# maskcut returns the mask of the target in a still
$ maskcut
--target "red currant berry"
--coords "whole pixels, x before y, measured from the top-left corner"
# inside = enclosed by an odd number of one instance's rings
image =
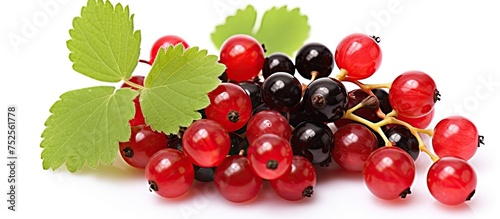
[[[146,173],[145,173],[150,187],[150,191],[154,191],[159,195],[166,198],[174,198],[180,196],[188,191],[194,180],[194,169],[192,164],[182,152],[178,150],[170,148],[166,148],[159,151],[152,156],[145,169]]]
[[[221,47],[220,58],[220,62],[226,66],[226,73],[229,80],[239,82],[253,79],[262,69],[265,60],[264,51],[260,43],[252,37],[247,35],[237,34],[239,35],[234,35],[226,40]]]
[[[380,199],[391,200],[399,197],[404,198],[409,194],[411,194],[410,188],[415,178],[415,165],[413,160],[410,155],[399,147],[390,146],[377,149],[367,158],[363,171],[363,176],[365,184],[371,193]]]
[[[265,110],[257,113],[252,116],[248,122],[247,126],[246,135],[247,139],[250,144],[257,138],[264,134],[274,134],[279,136],[287,140],[289,140],[291,136],[291,130],[287,120],[284,116],[277,112],[272,110]]]
[[[351,123],[340,128],[334,133],[333,138],[334,139],[332,155],[333,158],[339,166],[346,170],[350,171],[361,172],[366,161],[369,155],[377,148],[378,142],[376,137],[369,129],[362,125],[357,123]]]
[[[427,175],[427,185],[430,192],[435,199],[444,204],[451,205],[457,205],[470,200],[474,194],[477,182],[477,177],[474,169],[463,159],[455,157],[442,157],[431,166]]]
[[[477,128],[471,121],[464,117],[460,116],[452,116],[439,121],[434,129],[434,134],[432,138],[432,144],[434,152],[440,157],[449,156],[455,156],[467,160],[473,157],[479,145],[479,137]]]
[[[365,79],[373,75],[380,65],[382,60],[382,52],[377,42],[371,37],[367,35],[358,33],[354,33],[344,38],[338,45],[335,52],[335,61],[339,69],[344,69],[348,71],[347,77],[358,80]]]
[[[132,76],[129,80],[129,81],[139,85],[144,86],[144,83],[145,77],[140,75],[134,75],[136,76]],[[130,84],[123,83],[121,86],[121,88],[130,88],[136,90],[138,89],[129,85]]]
[[[282,176],[290,167],[292,160],[293,154],[291,146],[289,142],[281,137],[274,134],[264,134],[256,139],[250,144],[248,148],[247,155],[249,159],[251,167],[257,175],[264,179],[272,180]]]
[[[194,122],[187,128],[182,137],[182,149],[192,163],[201,167],[216,167],[226,156],[230,149],[231,141],[228,132],[219,124],[212,120],[202,119]]]
[[[150,59],[149,63],[151,66],[154,62],[160,48],[166,48],[170,45],[174,46],[180,43],[182,44],[185,49],[190,47],[189,46],[185,40],[178,36],[172,35],[167,35],[160,38],[154,43],[150,52]]]
[[[215,121],[222,125],[226,130],[230,132],[238,130],[244,126],[250,118],[252,110],[252,101],[243,88],[235,84],[229,83],[221,83],[217,88],[209,93],[208,94],[210,101],[210,105],[205,108],[205,111],[207,118]]]
[[[249,201],[258,195],[262,185],[262,178],[258,177],[252,170],[250,166],[249,161],[246,157],[239,155],[233,155],[226,158],[215,170],[214,181],[216,187],[222,196],[229,201],[239,203]]]
[[[139,101],[140,95],[138,95],[133,100],[135,108],[135,113],[134,118],[129,121],[130,126],[136,126],[146,124],[145,119],[142,112],[141,106]],[[145,77],[143,76],[132,76],[129,80],[129,81],[142,86],[144,85],[144,81]],[[130,88],[136,90],[136,88],[130,86],[130,85],[123,83],[125,84],[122,84],[121,88]]]
[[[302,199],[305,197],[311,197],[313,193],[313,189],[316,184],[316,174],[315,169],[312,163],[306,158],[297,154],[296,156],[293,156],[291,166],[285,174],[278,178],[270,181],[273,190],[277,195],[286,200],[293,201],[297,201]]]
[[[139,96],[138,96],[133,100],[135,109],[135,114],[133,119],[129,120],[129,124],[132,126],[142,125],[146,124],[145,120],[140,103]]]
[[[389,91],[389,101],[394,110],[401,116],[411,118],[422,117],[429,113],[434,107],[435,102],[438,101],[440,96],[433,79],[426,73],[419,71],[408,71],[398,76],[393,82]]]
[[[142,125],[136,126],[131,126],[131,136],[128,142],[120,142],[119,145],[120,153],[123,159],[130,165],[134,167],[144,169],[151,156],[155,154],[159,150],[167,148],[168,142],[165,133],[153,131],[150,126]]]
[[[405,117],[401,115],[398,115],[396,118],[405,122],[416,128],[425,129],[431,123],[434,116],[434,110],[433,108],[430,112],[423,116],[422,117],[412,118]]]

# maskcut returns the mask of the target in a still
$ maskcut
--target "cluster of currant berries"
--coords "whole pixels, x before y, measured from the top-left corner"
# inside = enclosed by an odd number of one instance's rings
[[[206,182],[213,181],[222,197],[232,202],[245,202],[257,196],[264,180],[268,180],[277,195],[287,200],[296,201],[312,195],[316,180],[316,168],[321,168],[334,162],[347,171],[360,172],[369,191],[381,199],[405,198],[410,193],[416,172],[415,161],[421,152],[427,153],[434,162],[427,173],[427,184],[430,192],[435,199],[445,204],[454,205],[470,200],[475,191],[477,178],[475,171],[467,161],[472,157],[483,140],[474,124],[464,117],[452,116],[439,121],[434,129],[425,129],[432,121],[434,114],[434,105],[440,96],[433,79],[426,73],[419,71],[404,72],[389,84],[365,84],[358,81],[372,76],[381,64],[382,56],[378,38],[362,34],[352,34],[345,37],[338,45],[334,53],[321,43],[308,43],[298,51],[293,62],[286,54],[276,53],[265,57],[265,47],[248,35],[235,35],[227,39],[220,51],[220,62],[226,66],[226,71],[220,78],[223,82],[208,94],[210,105],[199,111],[203,118],[194,122],[188,127],[181,127],[177,135],[167,135],[154,131],[145,124],[138,99],[134,100],[137,114],[130,122],[132,133],[130,141],[120,143],[120,152],[124,160],[132,166],[144,169],[151,190],[166,198],[178,197],[188,191],[194,180]],[[156,41],[151,52],[151,60],[142,62],[152,64],[159,48],[171,44],[182,43],[186,49],[189,45],[177,36],[166,36]],[[434,154],[424,144],[419,134],[431,135]],[[351,82],[360,88],[348,91],[342,82]],[[144,77],[134,76],[131,81],[138,84],[143,84]],[[340,71],[332,76],[335,62]]]

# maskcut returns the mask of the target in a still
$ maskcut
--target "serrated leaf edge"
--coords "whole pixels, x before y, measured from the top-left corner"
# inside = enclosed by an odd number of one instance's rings
[[[217,50],[219,50],[223,44],[222,42],[221,45],[216,44],[213,39],[217,32],[221,30],[221,28],[225,26],[225,24],[229,22],[231,20],[235,19],[236,16],[240,13],[244,12],[248,10],[252,10],[251,12],[255,13],[256,14],[254,22],[254,28],[257,21],[257,12],[253,5],[248,5],[244,8],[237,9],[237,10],[234,14],[227,17],[226,18],[223,23],[216,25],[215,29],[214,30],[211,34],[211,39],[213,43]],[[256,31],[252,30],[251,34],[252,36],[255,35]]]
[[[215,65],[212,71],[216,71],[221,74],[222,74],[226,67],[222,64],[217,62],[218,56],[210,54],[209,55],[207,50],[196,47],[192,47],[185,49],[179,44],[175,46],[169,45],[168,47],[160,49],[157,60],[162,59],[162,55],[176,56],[182,59],[192,56],[195,56],[190,59],[196,59],[201,57],[206,61],[199,67],[205,66],[205,64],[213,63]],[[154,81],[150,81],[156,79],[160,73],[165,71],[163,69],[168,67],[169,63],[175,58],[170,58],[169,62],[161,64],[165,66],[160,69],[153,64],[153,65],[145,80],[144,86],[146,91],[153,88]],[[146,123],[151,126],[152,129],[156,131],[161,131],[167,134],[177,133],[179,126],[184,126],[186,127],[194,121],[201,118],[201,114],[195,111],[196,117],[193,117],[191,122],[185,122],[179,121],[178,128],[161,128],[156,124],[149,124],[147,114],[144,115]],[[164,84],[171,77],[179,73],[178,71],[174,71],[169,73],[171,74],[159,84],[163,85],[155,86],[154,88],[158,88],[168,86],[172,83]],[[198,109],[197,110],[204,108],[210,104],[207,92],[202,99],[206,104]],[[210,91],[215,89],[221,82],[218,78],[218,83],[211,84]],[[171,105],[168,101],[162,101],[169,105]],[[150,95],[157,95],[153,91]],[[140,98],[141,103],[143,101],[142,96]],[[155,112],[159,109],[154,108]],[[148,77],[152,77],[154,79],[149,79]],[[189,62],[185,63],[189,65]],[[184,111],[179,110],[180,112]],[[159,63],[161,62],[154,62]]]
[[[60,168],[64,165],[67,169],[69,171],[73,173],[79,171],[84,167],[88,167],[93,170],[96,170],[99,165],[102,164],[110,165],[113,164],[116,157],[112,157],[109,161],[100,159],[94,164],[89,163],[87,159],[80,167],[68,165],[67,161],[71,158],[69,157],[64,159],[62,163],[55,166],[49,163],[47,163],[45,157],[44,159],[44,154],[46,146],[44,146],[45,142],[50,139],[45,136],[50,125],[48,123],[51,118],[55,116],[54,109],[65,97],[67,95],[71,92],[79,90],[89,89],[96,88],[102,88],[100,87],[106,88],[113,89],[113,87],[109,86],[96,86],[90,87],[77,89],[65,92],[59,96],[59,99],[53,104],[49,110],[51,114],[46,120],[44,124],[45,128],[41,135],[42,140],[40,144],[40,148],[43,148],[42,153],[41,151],[40,157],[42,160],[42,169],[46,170],[50,169],[55,170]],[[113,93],[109,94],[105,101],[103,101],[101,105],[110,102],[112,97],[116,95],[121,90],[128,89],[133,91],[137,94],[133,97],[135,98],[140,92],[127,88],[118,88],[117,90],[115,87]],[[130,138],[130,132],[129,135],[123,139],[116,139],[117,145],[120,141],[124,141]],[[135,113],[135,107],[131,118],[127,118],[127,121],[131,119]],[[118,147],[116,147],[116,151],[118,151]],[[95,108],[99,110],[99,107]],[[113,100],[116,102],[116,99]]]
[[[254,31],[253,29],[250,35],[255,38],[258,32],[266,14],[271,11],[275,10],[279,11],[280,10],[284,10],[290,13],[295,13],[301,17],[305,18],[305,21],[307,25],[307,37],[305,38],[309,38],[310,32],[311,27],[309,23],[309,19],[307,15],[301,13],[300,9],[299,7],[295,7],[291,9],[288,8],[288,5],[284,5],[279,7],[278,6],[274,6],[271,8],[265,11],[262,17],[260,18],[260,22],[259,29],[255,30],[255,25],[257,21],[256,19],[254,22]],[[251,5],[247,5],[244,9],[242,8],[238,9],[234,14],[227,17],[223,23],[216,25],[216,26],[214,30],[211,34],[211,38],[213,43],[217,50],[221,50],[220,49],[223,44],[219,45],[215,43],[213,37],[221,28],[222,27],[227,24],[230,19],[234,19],[239,13],[248,10],[250,7],[257,15],[257,12],[253,6]],[[287,55],[292,56],[294,55],[292,54],[286,53]],[[295,49],[294,53],[299,49]],[[257,16],[254,18],[257,19]]]
[[[115,6],[108,0],[105,2],[102,0],[88,0],[87,5],[82,7],[80,11],[80,15],[74,18],[72,22],[72,27],[69,31],[70,39],[66,41],[66,47],[70,50],[70,54],[68,56],[69,60],[73,63],[72,68],[77,72],[88,77],[99,81],[108,82],[118,82],[124,79],[130,78],[134,70],[139,62],[138,57],[140,52],[141,32],[140,30],[137,30],[133,31],[133,37],[137,42],[139,50],[134,53],[137,53],[137,59],[130,60],[128,63],[132,66],[127,66],[126,69],[130,68],[130,72],[116,72],[115,70],[111,69],[116,75],[116,77],[105,75],[98,77],[92,77],[86,74],[82,73],[75,69],[75,63],[74,52],[70,49],[70,45],[72,41],[74,41],[72,32],[74,32],[77,21],[81,19],[84,12],[87,8],[92,7],[104,7],[111,8],[112,13],[126,13],[128,18],[131,23],[132,30],[134,30],[134,19],[135,15],[130,13],[128,4],[124,9],[121,3],[117,3]],[[123,66],[118,66],[119,70],[122,71]],[[97,72],[99,71],[91,70]],[[116,62],[116,56],[115,59]]]

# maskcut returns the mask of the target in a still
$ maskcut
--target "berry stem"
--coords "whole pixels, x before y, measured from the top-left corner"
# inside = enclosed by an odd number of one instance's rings
[[[381,107],[379,107],[376,112],[377,116],[382,119],[385,119],[386,115],[384,114],[380,108]]]
[[[245,152],[245,150],[243,149],[241,149],[238,154],[238,155],[243,156]],[[228,154],[227,158],[229,156]]]
[[[398,115],[396,111],[394,110],[393,110],[387,114],[386,115],[385,117],[397,117]]]
[[[437,162],[435,161],[439,160],[439,157],[428,150],[428,149],[425,145],[424,143],[423,145],[421,138],[419,137],[417,138],[419,145],[420,152],[421,151],[425,153],[430,157],[433,162]]]
[[[359,109],[364,107],[365,104],[363,100],[362,102],[361,102],[348,110],[347,112],[353,113],[355,111]]]
[[[139,90],[145,89],[145,87],[143,86],[133,82],[127,79],[123,79],[124,83],[130,86]]]
[[[369,127],[380,135],[384,141],[386,146],[392,146],[392,144],[388,139],[383,131],[380,126],[369,121],[363,118],[358,116],[353,113],[355,110],[360,108],[361,103],[352,108],[347,111],[343,118],[346,119],[352,120],[363,124]]]
[[[431,137],[434,135],[434,131],[431,129],[424,129],[414,128],[417,132],[425,134]]]
[[[416,130],[416,132],[421,133],[423,133],[431,137],[434,135],[434,131],[431,129],[422,129],[413,127],[410,125],[408,125],[407,128],[408,128],[412,127],[411,128]],[[398,116],[397,112],[394,110],[392,111],[386,115],[384,116],[387,117],[394,117],[394,119],[398,119],[396,117]]]
[[[373,94],[371,90],[381,88],[387,88],[387,89],[391,87],[392,83],[373,84],[362,84],[364,83],[357,81],[359,80],[352,79],[348,77],[347,77],[342,80],[345,81],[350,82],[356,84],[357,86],[368,94],[370,95],[374,95]]]
[[[318,72],[316,71],[312,71],[311,74],[311,78],[308,83],[302,83],[302,94],[304,93],[308,85],[317,78],[318,74]]]
[[[311,77],[310,82],[314,81],[317,77],[318,76],[318,72],[316,71],[312,71],[311,73]]]
[[[417,139],[420,151],[424,152],[430,157],[433,162],[438,161],[439,157],[429,151],[425,144],[423,142],[419,134],[419,132],[427,134],[432,137],[433,131],[429,130],[415,128],[409,124],[396,118],[397,114],[395,111],[393,111],[386,115],[384,119],[376,123],[374,123],[356,115],[353,112],[358,109],[366,106],[366,101],[362,101],[362,102],[353,107],[347,111],[343,118],[352,120],[363,124],[375,131],[381,136],[384,141],[386,146],[394,146],[388,139],[384,132],[382,131],[381,127],[390,124],[395,124],[402,125],[409,129],[412,134]]]
[[[345,80],[346,76],[348,75],[348,71],[347,70],[342,68],[341,70],[340,68],[340,72],[334,77],[338,80],[341,81]]]
[[[427,146],[424,144],[417,130],[422,130],[420,129],[414,128],[414,127],[407,123],[403,121],[399,120],[394,117],[390,116],[391,117],[385,117],[387,118],[381,121],[388,120],[388,124],[395,124],[402,125],[409,129],[412,134],[413,135],[414,135],[418,142],[420,151],[421,151],[425,153],[430,157],[433,162],[437,161],[440,158],[428,150]]]

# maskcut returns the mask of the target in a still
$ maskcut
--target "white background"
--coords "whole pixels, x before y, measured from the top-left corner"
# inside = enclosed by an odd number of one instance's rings
[[[62,93],[74,89],[103,84],[72,71],[66,46],[73,17],[78,16],[85,0],[70,1],[34,0],[29,1],[2,1],[0,8],[0,45],[2,82],[1,107],[5,115],[8,104],[16,104],[18,108],[18,211],[14,213],[6,210],[6,204],[2,204],[1,218],[20,218],[24,216],[39,216],[43,218],[85,218],[102,215],[129,218],[136,216],[144,218],[357,218],[364,216],[370,218],[490,218],[499,216],[500,192],[498,185],[500,142],[497,124],[500,88],[500,44],[498,4],[494,1],[415,1],[406,0],[359,1],[327,1],[252,1],[260,14],[273,6],[300,7],[302,12],[308,16],[311,27],[309,42],[321,42],[333,50],[343,37],[353,32],[362,32],[379,35],[382,39],[383,60],[379,71],[364,82],[371,83],[391,82],[398,74],[408,70],[422,70],[433,77],[442,95],[442,101],[437,103],[434,123],[451,114],[466,116],[476,124],[486,143],[470,161],[478,175],[477,191],[471,202],[455,207],[443,206],[432,198],[426,187],[425,174],[432,161],[422,153],[417,162],[417,175],[412,189],[413,193],[405,200],[388,202],[377,199],[366,189],[359,174],[350,174],[331,168],[318,171],[318,182],[313,198],[302,202],[287,202],[277,197],[266,183],[257,199],[249,203],[235,204],[226,201],[217,194],[213,185],[196,183],[188,194],[179,199],[164,199],[148,191],[143,172],[127,167],[118,156],[114,166],[102,166],[96,171],[86,169],[73,175],[64,170],[42,170],[40,138],[50,107]],[[129,5],[135,16],[135,26],[142,31],[142,47],[141,58],[148,59],[150,47],[157,38],[167,34],[181,35],[190,45],[208,49],[211,54],[218,54],[210,39],[210,34],[216,25],[222,23],[225,16],[249,4],[250,0],[166,1],[142,1],[122,0],[123,5]],[[6,143],[1,150],[1,202],[5,203],[7,190]],[[23,44],[15,45],[8,38],[15,35],[24,38]],[[149,68],[140,63],[135,74],[146,74]],[[56,3],[50,10],[44,10],[41,5],[48,2]],[[33,25],[35,31],[22,33],[26,25]],[[1,130],[2,142],[6,142],[5,124]],[[7,123],[4,115],[0,122]]]

